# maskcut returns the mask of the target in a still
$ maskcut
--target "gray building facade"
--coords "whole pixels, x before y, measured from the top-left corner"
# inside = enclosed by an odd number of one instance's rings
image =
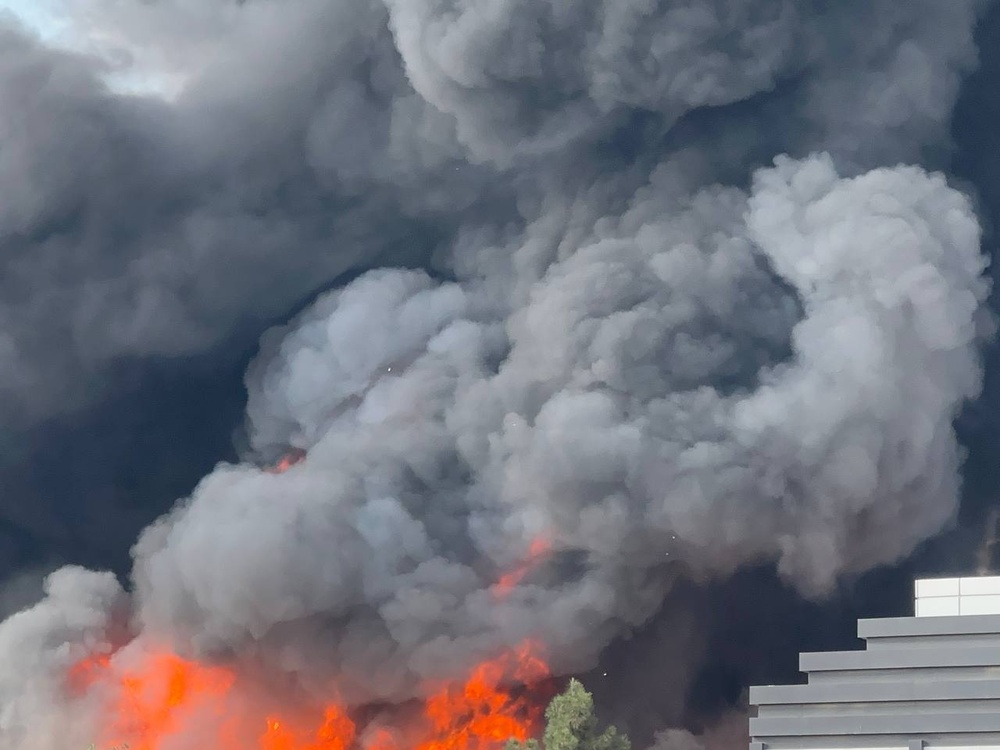
[[[932,750],[939,747],[954,750],[1000,750],[1000,576],[917,580],[915,587],[915,617],[859,620],[858,636],[866,642],[865,650],[800,654],[800,669],[807,674],[807,684],[751,687],[750,704],[756,707],[756,717],[750,719],[751,750]]]

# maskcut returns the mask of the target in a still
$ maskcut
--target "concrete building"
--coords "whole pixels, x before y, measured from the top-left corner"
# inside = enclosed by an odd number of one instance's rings
[[[867,641],[865,650],[800,654],[800,669],[808,675],[807,684],[752,687],[749,701],[758,711],[750,721],[751,750],[810,750],[867,749],[918,750],[948,747],[954,750],[1000,750],[1000,576],[916,580],[914,617],[859,620],[858,637]]]

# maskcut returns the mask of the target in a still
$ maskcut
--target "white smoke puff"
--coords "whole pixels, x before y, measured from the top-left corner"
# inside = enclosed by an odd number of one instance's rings
[[[340,413],[364,401],[367,393],[381,380],[401,376],[414,357],[425,352],[429,340],[471,307],[465,291],[456,285],[439,285],[423,272],[380,271],[369,273],[347,288],[324,296],[310,308],[306,315],[292,325],[269,334],[268,341],[280,340],[273,352],[266,351],[247,376],[251,396],[247,413],[257,446],[272,444],[307,446],[317,442],[328,423]],[[269,426],[268,421],[277,410],[298,432],[289,437],[283,424]],[[284,401],[280,410],[274,408],[277,401]],[[283,362],[281,369],[274,366],[273,361]]]
[[[963,402],[980,394],[982,374],[977,347],[977,314],[990,289],[984,274],[987,262],[979,247],[980,231],[968,198],[948,187],[943,177],[912,168],[879,169],[852,180],[839,181],[830,160],[817,159],[801,164],[779,158],[775,170],[758,174],[747,225],[778,272],[799,290],[807,316],[793,336],[794,363],[765,377],[765,386],[734,410],[734,427],[742,442],[751,442],[769,462],[770,481],[785,473],[780,482],[797,528],[781,541],[783,572],[819,588],[830,583],[829,569],[861,570],[897,559],[944,526],[957,509],[959,454],[951,422]]]
[[[107,638],[115,617],[123,614],[124,593],[113,574],[92,572],[76,567],[66,567],[52,573],[44,582],[45,599],[33,607],[10,617],[0,624],[0,733],[4,737],[3,746],[37,750],[58,750],[69,746],[86,747],[92,739],[89,705],[69,703],[66,680],[72,666],[93,653],[108,652]]]
[[[681,201],[650,183],[622,214],[606,216],[534,284],[525,305],[508,313],[492,303],[519,282],[498,276],[483,295],[472,284],[436,283],[415,272],[379,271],[324,299],[264,355],[250,379],[252,420],[263,443],[299,443],[310,449],[307,461],[278,477],[247,467],[222,467],[202,483],[188,504],[146,533],[137,547],[135,574],[143,622],[152,631],[201,648],[238,648],[250,641],[274,645],[286,670],[339,675],[349,701],[406,696],[424,679],[455,676],[490,650],[532,634],[542,638],[558,668],[584,668],[614,635],[655,613],[682,561],[689,569],[725,574],[745,563],[771,559],[806,592],[822,592],[840,575],[898,559],[949,520],[957,499],[959,456],[950,420],[981,384],[975,317],[988,292],[972,206],[941,177],[903,166],[840,179],[828,156],[785,160],[757,174],[749,197],[734,189],[710,188]],[[569,577],[550,571],[501,600],[488,592],[503,566],[516,564],[536,534],[576,561]]]
[[[602,239],[553,267],[514,321],[512,352],[489,387],[498,411],[516,412],[527,427],[492,442],[488,471],[500,476],[501,496],[525,514],[546,515],[567,544],[605,556],[625,547],[644,560],[642,537],[653,550],[664,549],[675,535],[691,546],[691,562],[721,571],[759,557],[779,557],[783,573],[811,592],[825,589],[841,573],[895,560],[942,527],[956,507],[959,460],[951,422],[964,400],[977,395],[981,380],[975,317],[988,292],[976,221],[967,198],[918,169],[877,170],[854,180],[839,180],[830,159],[779,160],[775,169],[759,172],[747,210],[747,233],[732,231],[741,211],[737,201],[705,193],[695,198],[688,214],[632,225],[625,216],[622,239]],[[754,263],[754,248],[797,293],[805,312],[791,333],[792,361],[768,363],[778,338],[788,332],[788,296]],[[715,212],[725,233],[697,227]]]

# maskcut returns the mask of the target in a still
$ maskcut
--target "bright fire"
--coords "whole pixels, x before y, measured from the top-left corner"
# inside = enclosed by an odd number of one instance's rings
[[[415,711],[411,704],[380,711],[377,719],[362,719],[334,699],[326,705],[306,707],[291,699],[264,698],[264,691],[246,684],[235,670],[187,660],[164,650],[119,660],[121,653],[93,655],[73,665],[67,676],[68,690],[79,696],[96,689],[104,701],[97,750],[126,746],[131,750],[173,750],[190,747],[209,747],[213,750],[498,750],[509,739],[525,740],[536,733],[547,699],[551,697],[551,674],[537,643],[529,641],[475,667],[464,682],[437,686]],[[526,557],[517,567],[500,577],[491,589],[496,597],[506,596],[552,549],[544,537],[533,540]],[[306,459],[306,452],[295,448],[265,472],[280,474]]]
[[[551,543],[544,537],[536,537],[529,546],[527,557],[515,568],[501,576],[493,586],[493,593],[496,598],[504,598],[519,584],[528,573],[536,567],[551,551]]]
[[[478,665],[464,682],[441,686],[414,711],[408,706],[384,713],[368,726],[359,726],[349,710],[335,701],[312,709],[282,705],[297,702],[251,697],[234,670],[186,660],[167,652],[144,656],[137,664],[116,665],[116,659],[101,654],[79,662],[69,673],[69,688],[76,693],[97,688],[107,700],[98,750],[125,745],[132,750],[162,750],[181,747],[208,747],[219,750],[496,750],[509,738],[525,739],[535,733],[545,698],[537,690],[548,683],[550,672],[535,643],[529,642]]]

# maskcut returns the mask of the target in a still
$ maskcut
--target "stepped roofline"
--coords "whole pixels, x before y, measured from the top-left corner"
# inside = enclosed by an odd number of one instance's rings
[[[914,616],[858,620],[857,634],[866,642],[863,650],[800,654],[800,669],[807,674],[807,684],[751,687],[749,698],[757,713],[750,721],[751,750],[1000,750],[1000,575],[918,579],[914,584]]]

